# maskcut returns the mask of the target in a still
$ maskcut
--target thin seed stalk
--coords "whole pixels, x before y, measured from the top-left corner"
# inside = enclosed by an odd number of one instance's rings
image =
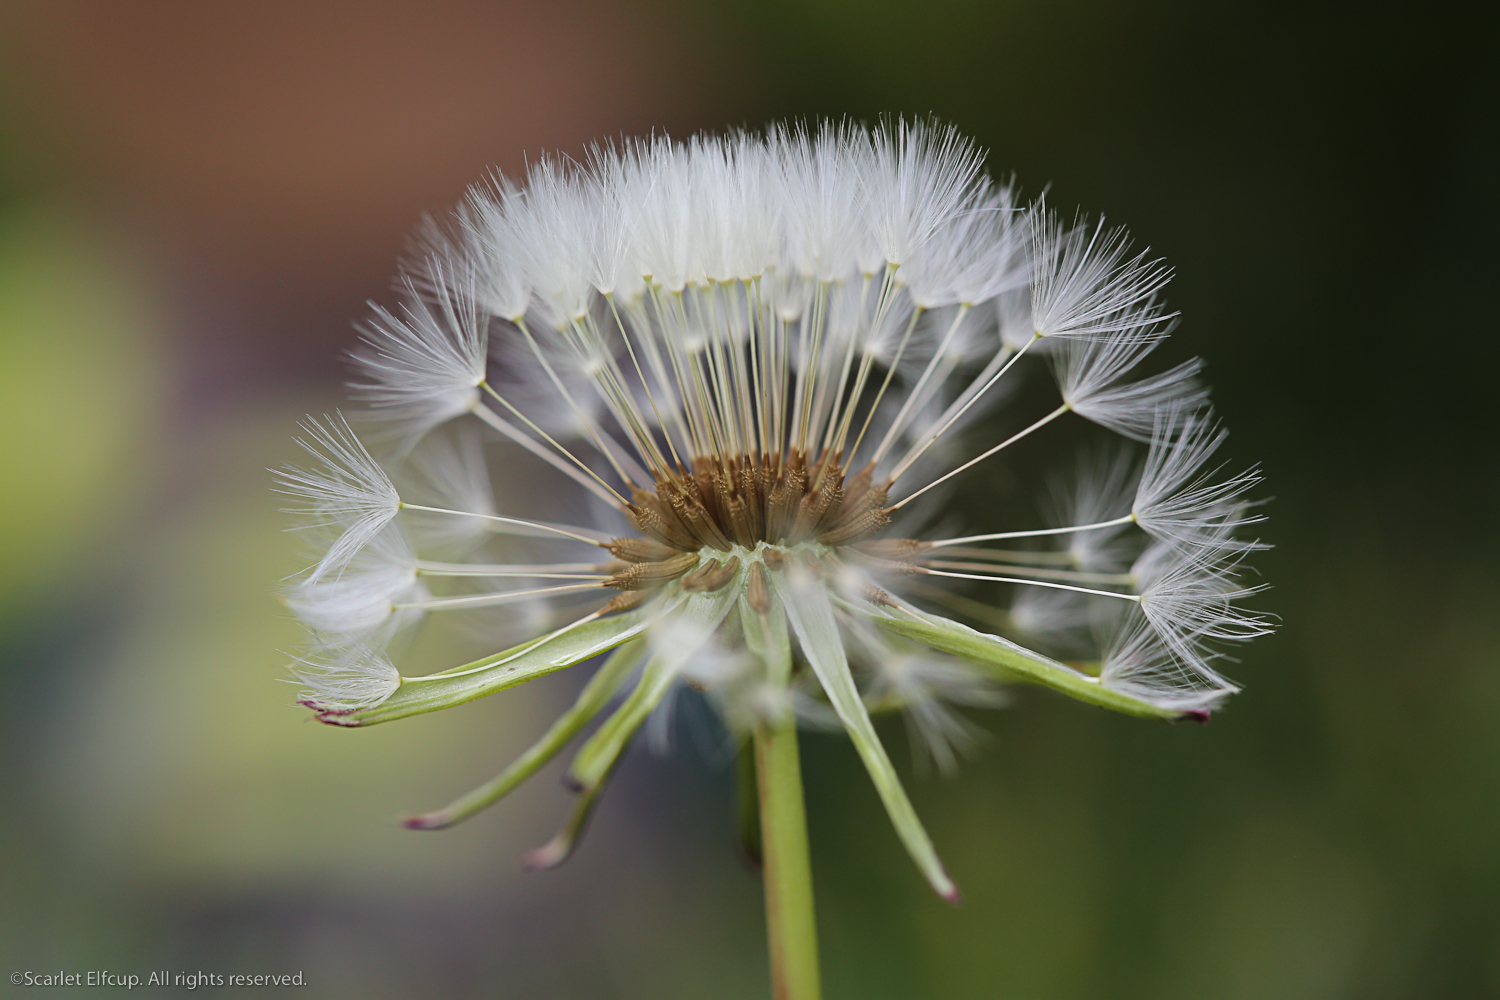
[[[811,872],[795,718],[788,716],[757,728],[754,735],[756,770],[758,779],[764,887],[773,994],[776,1000],[820,1000],[821,990]]]

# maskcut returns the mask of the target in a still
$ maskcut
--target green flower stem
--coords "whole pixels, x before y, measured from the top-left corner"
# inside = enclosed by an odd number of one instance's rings
[[[741,745],[738,753],[737,768],[737,822],[740,847],[745,859],[757,872],[762,869],[759,789],[753,740]]]
[[[773,993],[776,1000],[817,1000],[821,995],[812,884],[797,734],[794,718],[789,713],[783,718],[756,728],[754,737],[756,769],[758,777],[764,886]]]

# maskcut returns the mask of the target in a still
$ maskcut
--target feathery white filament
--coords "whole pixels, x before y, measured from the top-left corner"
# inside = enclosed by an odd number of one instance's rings
[[[1069,533],[1064,540],[1071,563],[1082,570],[1117,571],[1128,565],[1139,549],[1128,540],[1125,530],[1132,516],[1113,517],[1130,506],[1132,485],[1138,474],[1136,461],[1129,451],[1122,448],[1105,452],[1083,453],[1070,483],[1054,483],[1049,490],[1049,519],[1056,524],[1109,524],[1112,530],[1082,530]]]
[[[476,287],[480,301],[489,314],[515,322],[525,315],[530,302],[531,290],[523,264],[526,249],[516,225],[517,201],[521,196],[513,184],[502,176],[495,176],[489,185],[476,186],[469,193],[467,202],[456,212],[458,227],[471,248],[467,255],[476,276]]]
[[[374,317],[361,328],[364,345],[352,354],[354,363],[368,380],[352,384],[357,397],[370,401],[379,417],[402,425],[404,443],[409,445],[436,426],[469,411],[478,399],[477,387],[485,380],[487,351],[486,317],[482,316],[475,288],[456,276],[447,262],[433,260],[429,272],[442,290],[435,298],[421,296],[410,278],[405,283],[406,300],[399,316],[371,303]]]
[[[871,134],[868,153],[854,146],[860,155],[855,165],[869,194],[866,202],[870,230],[887,263],[899,267],[921,251],[942,227],[956,219],[968,203],[982,163],[983,154],[954,128],[918,121],[889,123]]]
[[[1106,229],[1102,217],[1092,229],[1082,224],[1066,230],[1055,214],[1041,209],[1032,219],[1032,313],[1035,332],[1044,337],[1109,339],[1121,334],[1160,335],[1159,327],[1177,314],[1164,311],[1156,297],[1171,278],[1171,269],[1140,254],[1127,260],[1130,239],[1123,228]]]
[[[320,467],[309,470],[288,466],[277,473],[279,491],[302,502],[288,511],[305,517],[308,526],[340,528],[336,539],[310,573],[311,582],[341,568],[397,515],[401,499],[387,475],[366,449],[341,415],[322,424],[310,416],[300,425],[307,436],[295,440],[318,461]]]
[[[1201,365],[1196,361],[1187,362],[1161,374],[1134,383],[1121,381],[1161,340],[1153,332],[1134,329],[1109,339],[1067,340],[1050,357],[1063,399],[1077,414],[1134,440],[1150,440],[1162,412],[1186,415],[1206,401],[1207,393],[1194,379]]]
[[[1189,648],[1186,659],[1161,639],[1144,618],[1137,615],[1120,626],[1104,657],[1100,675],[1101,683],[1110,688],[1174,710],[1189,712],[1209,711],[1239,689],[1211,668],[1197,649]]]
[[[383,647],[395,633],[416,624],[420,614],[399,614],[397,605],[418,603],[428,595],[417,576],[417,562],[398,523],[390,524],[353,558],[338,576],[302,580],[286,590],[285,604],[306,624],[316,630],[325,642],[344,644],[364,642]]]
[[[929,759],[943,775],[955,771],[959,755],[971,753],[985,737],[985,731],[958,714],[951,706],[998,707],[1006,703],[1005,695],[964,665],[909,650],[894,652],[879,642],[866,642],[873,667],[873,679],[865,699],[874,708],[890,704],[904,711],[912,752],[920,768]]]
[[[1239,610],[1235,603],[1262,591],[1265,585],[1242,586],[1232,576],[1233,564],[1216,557],[1159,546],[1146,552],[1137,562],[1135,572],[1140,584],[1139,604],[1147,619],[1176,656],[1190,662],[1200,657],[1203,640],[1245,641],[1270,632],[1272,626],[1265,617]]]
[[[300,699],[324,712],[343,713],[374,707],[387,699],[400,687],[402,679],[398,671],[381,650],[368,644],[358,643],[345,648],[327,649],[304,656],[295,657],[290,669],[294,678],[306,686]]]
[[[1204,467],[1227,436],[1205,413],[1181,416],[1169,407],[1159,412],[1143,472],[1134,499],[1133,511],[1136,521],[1156,539],[1186,545],[1210,545],[1224,550],[1245,551],[1258,547],[1258,543],[1234,539],[1225,531],[1261,521],[1262,517],[1241,512],[1239,505],[1244,494],[1260,481],[1254,469],[1215,483]],[[1181,428],[1173,435],[1174,426]]]

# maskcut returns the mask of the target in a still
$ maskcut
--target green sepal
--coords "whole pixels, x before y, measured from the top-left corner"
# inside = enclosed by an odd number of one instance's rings
[[[601,786],[635,732],[664,697],[677,674],[659,657],[654,657],[646,663],[638,682],[627,697],[580,749],[569,769],[569,777],[585,794]]]
[[[556,719],[544,735],[498,776],[439,810],[406,818],[401,825],[411,829],[441,829],[454,825],[491,806],[531,777],[544,766],[594,718],[621,686],[643,653],[645,640],[637,637],[616,649],[589,680],[571,707]]]
[[[802,650],[846,730],[868,772],[901,841],[932,888],[945,900],[957,903],[959,891],[947,873],[927,832],[921,823],[879,738],[852,674],[829,597],[819,584],[798,590],[779,579],[777,590]]]
[[[585,789],[577,799],[567,821],[554,837],[541,847],[525,852],[521,859],[523,867],[529,871],[548,870],[559,866],[569,858],[576,847],[586,827],[603,788],[603,781],[598,785]]]
[[[348,727],[367,726],[452,707],[504,690],[576,664],[615,647],[642,633],[652,612],[645,608],[585,622],[449,670],[416,678],[403,677],[400,687],[388,698],[376,706],[347,712],[328,709],[320,710],[316,718],[326,723]]]
[[[701,647],[690,645],[678,645],[659,650],[649,659],[636,686],[625,700],[580,749],[569,770],[569,777],[584,791],[600,787],[635,732],[664,697],[684,665]],[[701,628],[705,641],[717,629],[740,596],[744,575],[743,569],[728,585],[713,593],[689,595],[681,599],[672,612],[672,622],[680,626]]]
[[[923,613],[918,617],[885,614],[868,606],[844,603],[844,607],[863,615],[883,629],[984,667],[998,680],[1036,683],[1053,689],[1081,701],[1142,718],[1175,720],[1184,718],[1188,713],[1160,707],[1104,686],[1100,679],[1067,666],[1001,637],[981,632],[939,616]]]

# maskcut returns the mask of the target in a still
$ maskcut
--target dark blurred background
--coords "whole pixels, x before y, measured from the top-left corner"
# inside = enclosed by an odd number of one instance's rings
[[[1205,356],[1237,461],[1264,463],[1274,551],[1259,559],[1284,626],[1229,671],[1247,688],[1209,727],[1151,725],[1029,691],[981,721],[994,738],[953,780],[913,780],[913,795],[966,898],[956,910],[932,897],[904,857],[849,747],[826,736],[806,739],[814,859],[829,998],[1500,998],[1500,641],[1496,427],[1497,7],[1408,4],[816,0],[808,3],[221,3],[10,0],[0,11],[0,779],[0,970],[304,972],[316,997],[763,997],[767,993],[758,887],[732,851],[731,767],[687,742],[668,759],[633,751],[577,858],[555,873],[522,875],[515,855],[549,836],[568,800],[550,776],[457,831],[423,836],[395,828],[393,816],[446,802],[524,747],[574,682],[561,677],[459,710],[358,734],[307,724],[276,677],[295,634],[270,592],[296,564],[263,469],[290,458],[295,418],[340,405],[342,352],[366,298],[384,299],[403,237],[424,210],[444,210],[492,164],[513,172],[535,153],[662,127],[675,134],[794,116],[934,112],[990,147],[990,170],[1124,224],[1178,267],[1170,298],[1186,317],[1173,350]]]

